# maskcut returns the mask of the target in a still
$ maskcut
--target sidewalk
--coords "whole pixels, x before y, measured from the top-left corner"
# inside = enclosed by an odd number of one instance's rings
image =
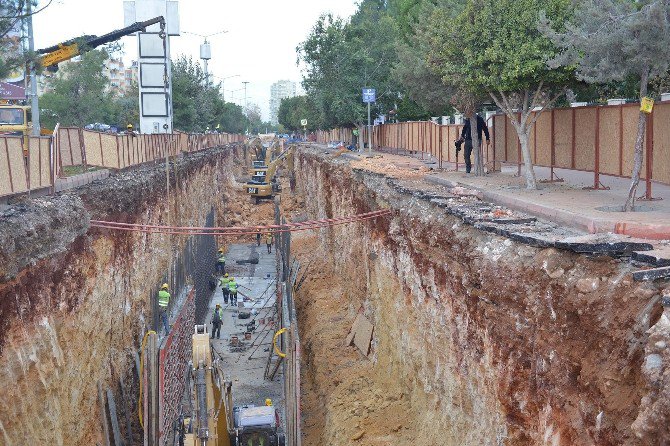
[[[402,175],[403,171],[422,177],[427,181],[451,187],[461,187],[474,190],[482,200],[531,214],[537,217],[591,233],[614,233],[648,239],[670,239],[670,186],[652,182],[653,197],[662,200],[647,201],[635,200],[638,211],[625,213],[616,210],[622,207],[628,195],[629,179],[600,175],[600,180],[610,190],[588,190],[583,187],[593,187],[593,173],[560,169],[554,169],[555,174],[565,182],[540,183],[540,190],[526,190],[524,176],[516,177],[517,166],[503,166],[502,171],[481,177],[464,173],[464,164],[459,164],[459,171],[454,171],[455,165],[444,164],[444,170],[438,170],[436,161],[373,151],[374,158],[368,159],[365,168],[372,167],[372,160],[376,160],[374,170],[386,173]],[[550,177],[550,168],[536,167],[535,171],[538,181]],[[637,196],[644,196],[645,182],[640,181]]]

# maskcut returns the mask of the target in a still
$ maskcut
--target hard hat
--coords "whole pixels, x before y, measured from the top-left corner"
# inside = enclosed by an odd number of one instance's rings
[[[161,287],[161,289],[163,289],[167,290],[169,287],[170,286],[166,283],[164,283]]]
[[[224,252],[223,248],[220,248],[218,251],[219,253],[223,253]]]
[[[229,274],[227,273],[225,273],[224,277],[229,277]]]
[[[268,406],[272,406],[272,400],[269,398],[268,397],[265,401],[265,405]]]
[[[131,124],[129,124],[128,123],[127,128],[132,129],[133,127],[133,125]]]
[[[229,277],[230,281],[234,281],[234,278],[233,277]]]
[[[218,303],[217,302],[216,307],[220,307],[222,306]]]

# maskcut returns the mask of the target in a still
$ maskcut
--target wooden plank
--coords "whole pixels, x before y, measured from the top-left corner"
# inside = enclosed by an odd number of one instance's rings
[[[106,391],[107,395],[107,401],[108,405],[113,437],[114,441],[114,446],[125,446],[122,440],[121,435],[120,429],[117,416],[116,406],[113,393],[109,387]]]
[[[124,413],[125,424],[126,442],[128,446],[132,446],[132,425],[131,420],[130,407],[128,403],[126,387],[122,375],[119,379],[119,386],[123,411]]]
[[[102,389],[100,381],[97,382],[99,408],[104,437],[103,441],[105,446],[110,446],[109,435],[109,425],[106,410],[105,395]]]
[[[366,356],[369,354],[372,336],[373,335],[374,327],[364,316],[354,337],[354,343],[357,348]]]
[[[354,338],[363,317],[363,315],[362,314],[358,314],[354,321],[354,322],[350,331],[345,340],[345,346],[351,346],[353,343]]]

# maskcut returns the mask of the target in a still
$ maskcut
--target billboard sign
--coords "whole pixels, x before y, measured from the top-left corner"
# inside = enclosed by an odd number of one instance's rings
[[[25,66],[19,66],[11,72],[6,79],[0,79],[0,99],[25,100],[26,98],[25,84],[26,80]],[[2,39],[4,44],[8,51],[5,57],[10,58],[19,58],[23,55],[22,34],[22,20],[17,20],[12,29],[10,29]]]

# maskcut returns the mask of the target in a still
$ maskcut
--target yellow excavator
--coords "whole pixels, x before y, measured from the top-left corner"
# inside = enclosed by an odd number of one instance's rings
[[[266,173],[269,165],[275,156],[280,150],[280,141],[275,140],[265,145],[260,138],[256,138],[254,148],[256,152],[254,161],[252,159],[252,166],[248,174],[253,177],[256,176],[264,176]]]
[[[196,325],[192,339],[193,348],[190,378],[191,400],[191,411],[182,415],[182,422],[179,439],[182,446],[285,446],[285,438],[280,426],[279,414],[269,399],[264,406],[247,406],[233,407],[231,380],[224,377],[222,361],[214,358],[210,344],[210,338],[205,325]]]
[[[222,365],[218,359],[213,359],[210,343],[210,338],[205,325],[196,325],[192,340],[192,360],[190,377],[191,389],[191,412],[184,415],[181,435],[184,446],[231,446],[231,436],[234,430],[231,382],[224,377]]]
[[[251,180],[244,185],[246,191],[248,195],[255,199],[257,205],[260,200],[273,197],[275,193],[281,191],[281,186],[275,176],[277,168],[286,160],[289,172],[293,176],[294,168],[294,153],[295,147],[291,146],[274,160],[269,163],[265,169],[261,169],[252,176]]]

